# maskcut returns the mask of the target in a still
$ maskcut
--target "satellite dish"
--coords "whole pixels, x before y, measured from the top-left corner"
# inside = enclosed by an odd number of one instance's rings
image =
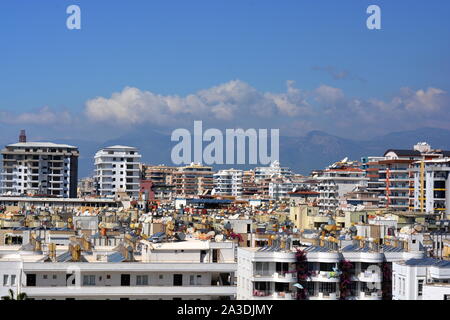
[[[220,242],[224,241],[224,235],[220,234],[215,236],[215,240],[216,242]]]
[[[301,284],[297,283],[296,282],[293,286],[300,289],[304,289],[304,288]]]

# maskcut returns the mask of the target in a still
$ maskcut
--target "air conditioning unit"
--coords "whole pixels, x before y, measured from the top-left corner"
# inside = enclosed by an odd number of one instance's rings
[[[429,283],[433,283],[433,279],[431,278],[427,278],[426,282]]]

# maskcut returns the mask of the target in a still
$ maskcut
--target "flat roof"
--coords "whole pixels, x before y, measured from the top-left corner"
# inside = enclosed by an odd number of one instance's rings
[[[64,148],[77,149],[77,147],[65,144],[57,144],[49,142],[28,142],[24,143],[18,143],[7,145],[7,147],[35,147],[33,148],[40,147],[59,148]]]
[[[87,203],[91,202],[104,203],[113,203],[117,202],[113,199],[105,198],[53,198],[31,197],[18,197],[0,196],[0,201],[4,201],[31,202],[54,202],[75,203],[73,202],[81,203],[85,202]]]
[[[118,145],[113,145],[115,146],[111,146],[103,148],[104,149],[134,149],[132,150],[136,149],[137,151],[137,148],[128,146]]]

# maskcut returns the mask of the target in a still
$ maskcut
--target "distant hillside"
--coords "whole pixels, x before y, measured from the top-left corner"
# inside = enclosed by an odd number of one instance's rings
[[[425,141],[431,144],[432,148],[437,148],[450,150],[450,130],[431,128],[422,128],[416,130],[391,133],[365,141],[345,139],[319,131],[313,131],[302,137],[280,137],[280,159],[283,166],[288,166],[298,173],[307,174],[314,169],[321,169],[334,162],[346,157],[357,160],[364,156],[381,156],[388,148],[399,148],[408,149],[418,142]],[[171,165],[170,152],[175,143],[170,141],[170,136],[159,133],[149,129],[125,135],[118,139],[107,141],[101,145],[87,141],[67,140],[55,141],[62,143],[66,143],[78,146],[80,150],[80,178],[90,175],[93,169],[93,157],[96,151],[102,147],[119,144],[133,146],[139,148],[145,163]],[[233,167],[247,169],[251,167],[234,165]],[[231,166],[217,166],[218,169]]]

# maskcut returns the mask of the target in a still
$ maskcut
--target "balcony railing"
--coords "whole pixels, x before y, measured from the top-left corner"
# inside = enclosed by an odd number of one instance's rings
[[[295,295],[293,292],[287,291],[282,291],[278,292],[270,290],[259,290],[255,289],[253,292],[253,297],[259,298],[263,298],[282,299],[290,300],[294,299]]]

